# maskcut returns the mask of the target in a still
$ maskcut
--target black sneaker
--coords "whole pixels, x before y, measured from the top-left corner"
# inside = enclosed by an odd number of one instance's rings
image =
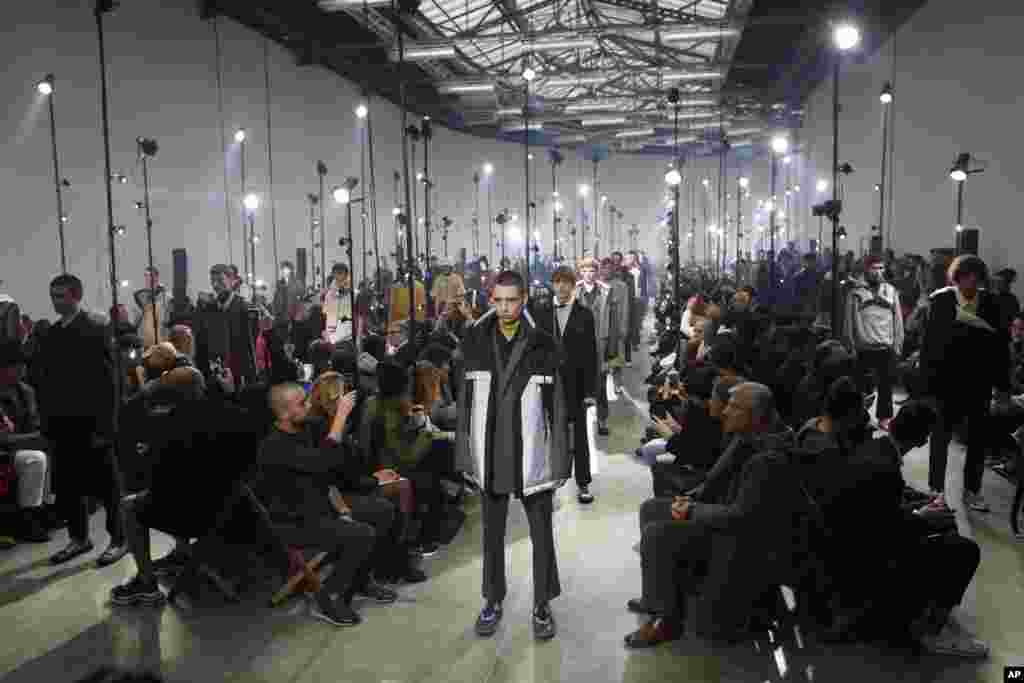
[[[360,624],[362,620],[359,614],[354,611],[351,606],[340,600],[333,600],[322,591],[316,595],[311,608],[311,615],[315,618],[322,620],[339,627],[351,627]]]
[[[539,640],[548,640],[552,638],[556,635],[557,629],[555,621],[548,605],[544,604],[536,607],[533,613],[533,625],[534,637]]]
[[[610,436],[610,431],[606,423],[600,423],[598,427],[598,434],[601,436]]]
[[[588,504],[593,503],[594,497],[589,490],[589,486],[580,486],[579,489],[577,498],[579,503],[584,504]]]
[[[50,558],[50,562],[55,565],[65,563],[79,556],[92,551],[94,547],[93,543],[89,540],[83,541],[72,540],[60,551]]]
[[[412,584],[421,583],[427,581],[428,577],[424,571],[417,567],[409,567],[402,578],[407,583]]]
[[[421,557],[430,557],[438,553],[440,548],[440,544],[436,542],[427,542],[419,545],[416,550],[417,555]]]
[[[475,631],[478,636],[485,637],[490,637],[496,632],[503,615],[501,603],[488,603],[480,613],[475,625]]]
[[[119,543],[111,542],[101,555],[97,558],[96,563],[98,567],[105,567],[114,564],[122,559],[127,553],[127,547],[123,542]]]
[[[381,604],[390,604],[395,602],[398,598],[397,592],[370,580],[365,587],[356,591],[356,596],[367,598],[374,602]]]
[[[110,604],[117,606],[133,606],[140,605],[157,607],[165,603],[165,596],[155,581],[151,583],[145,581],[138,575],[127,583],[114,587],[110,593]]]

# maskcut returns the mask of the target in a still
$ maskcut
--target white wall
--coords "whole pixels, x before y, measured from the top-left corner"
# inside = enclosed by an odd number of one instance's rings
[[[209,265],[230,260],[242,265],[237,150],[228,149],[232,199],[233,250],[227,245],[212,25],[199,21],[193,0],[134,0],[107,17],[113,167],[131,177],[129,184],[114,186],[115,223],[128,225],[128,235],[119,241],[120,277],[138,288],[145,259],[144,225],[134,203],[142,198],[141,168],[135,164],[135,138],[155,137],[161,148],[151,167],[156,264],[170,284],[172,248],[188,248],[191,291],[204,286]],[[109,307],[97,43],[89,3],[39,0],[10,7],[0,46],[0,91],[9,93],[5,117],[0,118],[0,186],[4,248],[0,256],[0,280],[32,317],[52,315],[47,296],[47,282],[59,269],[55,203],[45,102],[35,92],[34,83],[49,71],[57,74],[56,107],[62,172],[73,184],[65,197],[69,270],[85,279],[87,305]],[[358,99],[356,88],[323,68],[299,68],[279,46],[270,44],[276,214],[281,258],[294,258],[295,248],[309,245],[307,194],[316,190],[315,161],[322,158],[330,168],[329,187],[360,171],[359,133],[353,111]],[[455,218],[449,253],[469,243],[469,225],[474,206],[471,175],[487,159],[497,166],[494,212],[506,206],[523,213],[522,146],[477,138],[436,127],[431,168],[440,194],[436,215]],[[245,28],[222,19],[226,127],[229,134],[238,125],[251,130],[247,153],[248,188],[266,195],[268,184],[262,38]],[[641,224],[641,246],[658,255],[665,250],[654,227],[661,208],[663,161],[623,155],[601,163],[602,189],[626,214],[625,222]],[[399,167],[399,116],[394,106],[378,101],[373,104],[378,194],[383,252],[392,251],[392,172]],[[570,211],[577,182],[590,182],[591,165],[566,149],[566,162],[559,170],[562,193]],[[550,172],[544,149],[536,149],[542,240],[550,245]],[[269,211],[264,208],[256,222],[263,241],[257,251],[257,276],[271,279]],[[343,257],[336,243],[344,223],[344,212],[331,206],[328,216],[328,263]]]
[[[1018,227],[1017,193],[1023,175],[1017,170],[1024,148],[1018,129],[1024,107],[1018,82],[1024,60],[1024,16],[1017,3],[989,0],[966,3],[956,0],[931,0],[876,54],[862,64],[844,66],[840,89],[840,161],[850,161],[857,170],[848,183],[843,219],[852,237],[846,245],[856,250],[858,236],[865,235],[878,216],[878,199],[872,188],[880,179],[882,144],[882,105],[877,97],[887,79],[894,84],[892,191],[891,220],[894,249],[927,255],[929,249],[954,245],[955,192],[947,172],[958,152],[968,152],[989,164],[985,173],[970,177],[965,190],[964,227],[980,229],[980,254],[991,267],[1013,266],[1020,269],[1024,236]],[[801,134],[808,143],[811,163],[825,174],[831,166],[831,132],[832,92],[830,80],[819,87],[809,99],[807,120]]]

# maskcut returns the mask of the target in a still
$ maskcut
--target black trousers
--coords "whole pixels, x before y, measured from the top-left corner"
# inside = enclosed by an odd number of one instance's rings
[[[577,486],[589,486],[592,482],[590,463],[589,441],[587,433],[586,416],[586,408],[581,405],[576,409],[571,417],[571,423],[570,427],[572,438],[573,464],[574,475]]]
[[[671,516],[672,498],[656,498],[643,502],[640,511],[640,520],[642,535],[642,594],[644,603],[655,612],[670,619],[681,619],[685,617],[687,592],[693,589],[698,580],[698,562],[709,560],[711,552],[711,531],[707,526],[673,520]]]
[[[940,397],[934,401],[938,416],[930,438],[929,484],[931,489],[940,492],[944,491],[949,445],[952,439],[954,429],[962,420],[967,419],[968,441],[964,472],[964,486],[966,491],[977,494],[981,488],[987,438],[986,433],[988,418],[988,397],[981,393],[977,396],[963,395]]]
[[[951,609],[960,603],[980,563],[980,548],[976,542],[954,533],[947,533],[923,537],[905,549],[896,563],[894,580],[889,587],[892,591],[891,601],[886,601],[888,618],[893,619],[895,627],[904,628],[920,616],[929,604],[941,609]],[[935,567],[934,571],[921,571],[921,567]]]
[[[879,350],[860,350],[857,354],[858,377],[861,391],[865,393],[870,393],[872,386],[872,375],[877,389],[876,415],[879,420],[893,417],[894,413],[893,402],[893,374],[894,359],[892,350],[887,349]]]
[[[370,569],[379,577],[392,577],[401,575],[407,567],[406,553],[400,542],[403,527],[402,518],[394,504],[386,498],[373,495],[342,494],[352,511],[353,520],[372,526],[375,534],[374,542],[369,561],[356,574],[352,583],[358,588],[364,587],[368,581]]]
[[[106,528],[113,544],[122,545],[125,539],[121,503],[123,495],[120,474],[113,447],[93,447],[93,436],[96,431],[96,423],[92,418],[68,417],[53,418],[48,421],[48,435],[52,444],[54,459],[53,479],[59,513],[67,520],[69,535],[73,540],[84,541],[89,539],[89,517],[86,497],[93,496],[99,498],[106,511]]]
[[[557,597],[561,592],[555,552],[552,523],[553,507],[553,491],[544,491],[521,499],[528,520],[533,554],[533,572],[534,604],[539,605]],[[505,557],[505,541],[509,499],[509,495],[495,495],[485,491],[483,495],[483,570],[482,595],[487,602],[502,602],[506,596],[507,592]]]
[[[400,474],[413,482],[418,517],[421,523],[420,534],[421,542],[435,542],[439,540],[441,523],[444,512],[444,503],[441,479],[453,471],[454,445],[448,441],[434,440],[429,451],[414,467],[400,467]]]
[[[322,587],[330,594],[336,593],[349,600],[353,592],[366,577],[375,543],[375,528],[369,524],[338,516],[304,520],[295,523],[275,524],[274,531],[283,542],[292,546],[322,550],[328,553],[322,564],[333,564],[334,570]]]

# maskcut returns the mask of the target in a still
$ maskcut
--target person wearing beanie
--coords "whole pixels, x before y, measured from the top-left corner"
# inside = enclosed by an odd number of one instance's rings
[[[885,263],[879,256],[869,256],[865,263],[864,280],[851,277],[851,287],[846,298],[846,318],[844,326],[844,334],[847,347],[857,356],[858,376],[861,391],[866,394],[870,392],[872,373],[874,377],[877,388],[876,416],[882,429],[886,429],[894,413],[892,394],[894,365],[902,350],[904,339],[904,327],[899,294],[894,286],[885,281]]]

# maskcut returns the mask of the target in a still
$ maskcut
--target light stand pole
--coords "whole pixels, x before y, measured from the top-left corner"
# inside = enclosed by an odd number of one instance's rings
[[[593,257],[599,260],[599,229],[600,209],[599,200],[600,194],[598,186],[598,172],[599,160],[595,152],[593,160],[593,175],[592,212],[594,244]]]
[[[672,188],[674,202],[672,212],[671,265],[673,277],[673,293],[674,301],[681,313],[683,304],[682,299],[680,257],[680,186],[682,179],[681,169],[682,165],[679,146],[679,123],[680,91],[676,88],[672,88],[668,93],[668,100],[674,110],[673,141],[673,151],[674,161],[673,166],[665,175],[665,180]]]
[[[564,158],[562,154],[558,149],[553,148],[549,150],[549,159],[551,163],[552,171],[552,204],[553,226],[553,251],[554,259],[557,261],[559,257],[559,250],[560,244],[558,227],[561,220],[559,213],[559,206],[560,202],[557,181],[557,166],[563,162]]]
[[[832,248],[833,252],[831,292],[832,296],[831,317],[831,330],[833,338],[839,338],[840,306],[839,296],[840,292],[838,277],[838,247],[840,218],[842,206],[839,195],[839,164],[838,160],[839,134],[839,116],[840,112],[839,89],[841,53],[856,46],[860,40],[859,30],[851,24],[844,23],[834,27],[833,38],[839,51],[834,58],[833,69],[833,95],[832,110],[833,120],[832,143],[832,173],[833,177],[832,198],[832,205],[829,212],[832,224]]]
[[[773,138],[771,143],[772,147],[770,158],[770,189],[769,212],[769,264],[770,292],[774,293],[778,284],[776,274],[776,219],[778,211],[776,192],[776,185],[778,158],[781,155],[785,155],[789,147],[789,143],[786,137],[779,135]]]
[[[480,206],[480,174],[475,172],[473,176],[474,191],[475,209],[473,216],[472,228],[473,232],[473,255],[477,260],[480,256],[480,224],[479,220]]]
[[[65,230],[66,217],[64,213],[62,191],[62,187],[67,185],[67,181],[61,179],[59,167],[59,160],[56,133],[54,94],[55,76],[49,73],[37,86],[37,90],[48,99],[48,105],[55,191],[56,191],[58,224],[58,234],[60,257],[61,273],[67,273]]]
[[[250,292],[251,297],[255,298],[256,290],[256,267],[255,248],[258,240],[255,231],[255,214],[259,207],[260,203],[259,197],[254,194],[248,194],[243,198],[244,213],[248,227],[248,242],[247,249],[249,253],[249,263],[251,270],[248,274],[249,278]]]
[[[530,249],[531,243],[531,228],[530,163],[531,158],[529,136],[530,92],[530,83],[537,75],[527,62],[523,71],[524,87],[524,96],[523,115],[524,125],[523,136],[525,213],[524,217],[525,255],[525,268],[527,293],[530,289],[531,279]]]
[[[143,202],[147,244],[148,266],[150,277],[150,301],[152,308],[153,339],[155,344],[160,342],[160,334],[156,303],[156,290],[154,272],[153,242],[152,235],[153,222],[151,216],[151,208],[149,186],[148,159],[154,157],[158,150],[158,145],[154,139],[137,138],[138,155],[142,163],[144,197]]]
[[[314,290],[316,289],[315,284],[316,278],[315,274],[316,268],[315,250],[316,238],[316,229],[318,224],[318,220],[316,212],[319,201],[318,195],[310,193],[307,197],[309,204],[310,226],[310,248],[308,264],[309,276],[309,287]]]
[[[365,197],[353,198],[351,194],[359,182],[357,178],[348,177],[343,186],[333,189],[332,194],[337,203],[345,205],[346,209],[346,238],[340,241],[346,250],[346,256],[349,265],[350,273],[354,273],[352,217],[352,204],[365,202]],[[349,291],[352,338],[353,344],[358,351],[358,338],[356,326],[356,310],[355,278],[351,277]],[[357,365],[357,380],[355,385],[359,387],[358,376],[359,370]]]
[[[326,228],[325,205],[325,183],[328,170],[326,165],[322,160],[318,160],[316,166],[319,186],[318,195],[318,204],[320,208],[319,222],[320,232],[320,268],[316,286],[318,291],[326,287]]]
[[[984,168],[970,169],[971,157],[970,153],[960,153],[949,172],[950,177],[956,184],[956,211],[954,228],[955,232],[955,254],[960,256],[962,244],[964,192],[964,187],[969,175],[983,172]]]
[[[879,235],[883,241],[882,248],[883,254],[886,247],[891,248],[891,236],[887,236],[885,232],[885,206],[889,137],[890,105],[893,100],[893,91],[891,83],[886,82],[880,95],[880,100],[883,105],[883,126],[881,172],[879,191],[879,217],[878,221]]]
[[[742,257],[742,240],[744,236],[742,229],[742,197],[749,186],[749,179],[740,176],[737,181],[736,214],[737,233],[736,244],[736,263],[738,264]]]
[[[432,128],[430,116],[424,116],[421,123],[420,136],[423,142],[424,164],[423,176],[424,194],[424,246],[425,250],[424,271],[424,277],[425,291],[428,309],[431,305],[431,295],[433,276],[431,261],[431,195],[433,184],[429,166],[429,150],[432,137]]]
[[[415,353],[417,346],[414,239],[413,235],[414,225],[412,214],[414,197],[411,186],[409,160],[408,91],[404,68],[405,60],[404,32],[401,23],[401,11],[395,11],[394,28],[398,36],[398,68],[400,91],[400,116],[401,134],[403,191],[405,203],[405,220],[407,248],[407,281],[409,300],[409,346]],[[399,2],[392,2],[393,9],[400,10],[401,6]]]
[[[111,157],[110,146],[110,127],[108,103],[107,65],[106,60],[103,15],[113,10],[113,0],[97,0],[94,7],[94,14],[97,32],[100,71],[101,101],[101,121],[104,153],[105,179],[105,193],[107,217],[107,230],[110,266],[109,276],[110,280],[112,303],[111,312],[116,313],[119,309],[115,235],[117,230],[114,224]],[[113,353],[114,384],[113,407],[113,427],[116,433],[118,426],[124,375],[120,353]],[[118,440],[113,440],[113,457],[117,458]],[[111,334],[116,330],[116,321],[111,322]]]
[[[244,129],[240,129],[235,132],[234,138],[239,147],[239,160],[241,196],[244,198],[247,194],[246,156],[245,154],[247,137],[247,133]],[[249,251],[246,244],[247,240],[246,234],[247,218],[243,205],[241,219],[243,242],[242,248],[243,264],[243,271],[246,281],[251,284],[251,272],[252,268],[248,261],[249,257]]]

